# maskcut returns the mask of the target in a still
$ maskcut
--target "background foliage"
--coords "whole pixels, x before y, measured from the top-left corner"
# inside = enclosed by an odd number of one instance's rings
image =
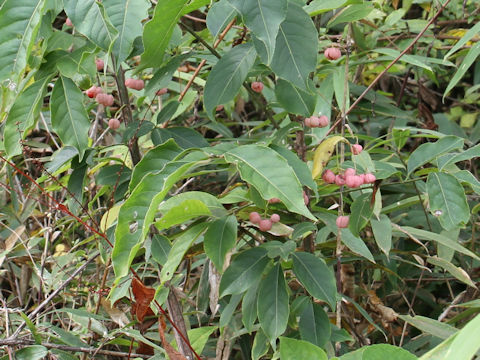
[[[472,359],[479,349],[480,307],[477,288],[480,264],[478,239],[480,183],[478,179],[480,72],[480,6],[475,0],[412,1],[310,0],[158,0],[4,0],[0,2],[0,134],[1,177],[0,244],[0,339],[5,359],[147,358],[158,359],[381,359]],[[322,175],[327,169],[339,174],[351,167],[359,174],[374,174],[377,181],[357,187],[328,183]],[[268,219],[275,212],[281,219],[265,232],[249,216],[253,211]],[[331,125],[320,128],[305,126],[306,117],[326,115]],[[111,104],[89,93],[94,90],[114,96]],[[327,47],[341,50],[339,59],[326,57]],[[337,216],[349,216],[348,227],[337,227]],[[113,117],[121,120],[118,128],[108,123]],[[129,79],[143,80],[137,89]],[[362,144],[363,152],[354,151],[354,144]]]

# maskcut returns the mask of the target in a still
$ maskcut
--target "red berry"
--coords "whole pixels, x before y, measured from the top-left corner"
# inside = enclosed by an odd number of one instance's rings
[[[275,213],[271,215],[270,220],[274,223],[276,223],[280,221],[280,216],[277,214]]]
[[[364,180],[365,178],[364,182],[367,183],[373,183],[377,180],[376,179],[375,175],[371,174],[372,173],[367,173],[366,175],[365,173]]]
[[[261,217],[258,212],[251,212],[249,215],[249,219],[252,223],[257,224],[259,224],[261,220]]]
[[[359,175],[358,175],[356,177],[355,175],[356,182],[356,186],[354,187],[359,187],[364,184],[364,177]]]
[[[362,152],[363,148],[360,144],[354,144],[352,147],[352,152],[354,155],[358,155]]]
[[[259,224],[259,229],[262,231],[269,231],[272,227],[272,221],[268,219],[263,219],[265,220],[261,220]]]
[[[347,228],[349,223],[349,216],[338,216],[336,220],[336,224],[338,228]]]
[[[102,71],[104,68],[104,61],[101,59],[95,59],[95,60],[97,71]]]
[[[311,120],[311,119],[312,118],[308,117],[304,119],[304,125],[307,127],[312,127]]]
[[[360,179],[363,185],[365,182],[366,184],[365,179],[365,174],[359,174],[358,176]]]
[[[116,118],[112,118],[108,120],[108,125],[110,129],[115,130],[119,128],[120,126],[120,121]]]
[[[343,175],[336,175],[335,180],[335,184],[339,186],[345,185],[345,177],[344,179]]]
[[[108,94],[101,93],[96,96],[96,101],[100,104],[104,105],[105,106],[109,106],[113,105],[114,101],[114,100],[113,96]]]
[[[128,88],[133,88],[135,80],[136,79],[134,79],[129,78],[125,80],[125,86]]]
[[[326,183],[334,183],[335,181],[335,174],[329,169],[327,170],[326,170],[322,176],[323,181]]]
[[[314,116],[313,115],[310,119],[310,125],[311,123],[310,127],[315,128],[320,126],[320,121],[318,117]]]
[[[329,60],[336,60],[341,57],[341,53],[340,49],[334,47],[330,47],[330,48],[325,49],[324,53],[325,57]]]
[[[222,111],[224,109],[224,105],[220,105],[216,106],[216,112]]]
[[[322,115],[318,118],[319,120],[319,126],[320,128],[327,127],[329,124],[329,120],[327,116],[323,115]]]
[[[95,98],[98,94],[102,93],[102,89],[101,87],[93,86],[91,87],[85,91],[86,95],[90,98]]]
[[[304,204],[307,206],[309,203],[309,198],[305,191],[303,191]]]
[[[268,203],[271,204],[280,203],[281,201],[280,199],[276,198],[272,198],[268,200]]]
[[[67,16],[66,22],[65,20],[65,25],[70,27],[74,25],[73,24],[69,18]]]
[[[263,88],[264,88],[264,84],[262,82],[254,81],[256,82],[252,82],[251,86],[252,90],[258,93],[262,92]]]
[[[352,176],[356,175],[356,170],[353,168],[347,168],[344,173],[345,178],[346,177],[348,176]]]
[[[166,94],[168,92],[168,88],[163,88],[159,90],[156,93],[157,96],[160,96]]]

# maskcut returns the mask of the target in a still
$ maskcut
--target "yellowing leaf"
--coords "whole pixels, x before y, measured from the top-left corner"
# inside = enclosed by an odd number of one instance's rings
[[[312,178],[314,179],[321,175],[323,171],[323,169],[326,165],[330,159],[333,153],[335,145],[340,141],[348,142],[347,140],[341,136],[334,136],[326,139],[319,145],[315,151],[313,161]]]

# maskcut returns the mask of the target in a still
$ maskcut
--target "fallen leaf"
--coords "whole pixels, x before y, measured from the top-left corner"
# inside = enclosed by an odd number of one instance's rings
[[[143,322],[146,315],[153,315],[153,312],[150,308],[150,304],[154,297],[155,293],[155,289],[146,286],[139,280],[137,278],[133,278],[132,283],[132,289],[135,300],[135,305],[132,304],[132,312],[134,312],[139,322]]]
[[[187,358],[173,348],[173,346],[166,340],[165,335],[166,324],[163,318],[163,316],[159,316],[159,324],[158,328],[159,334],[163,347],[167,353],[168,357],[169,355],[170,360],[187,360]]]

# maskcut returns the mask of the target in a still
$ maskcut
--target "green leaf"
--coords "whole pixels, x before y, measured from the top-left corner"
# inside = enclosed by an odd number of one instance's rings
[[[9,86],[14,90],[19,84],[19,80],[24,71],[39,29],[44,10],[45,0],[6,0],[0,7],[0,31],[3,40],[0,43],[0,83],[9,78]]]
[[[283,360],[316,359],[314,360],[328,360],[327,356],[323,350],[316,346],[306,341],[293,339],[294,338],[280,337],[280,358]]]
[[[176,144],[183,149],[208,147],[208,143],[202,135],[193,129],[184,127],[171,127],[167,128],[155,128],[152,132],[151,137],[154,144],[160,144],[165,142],[170,139],[174,139]]]
[[[198,162],[194,160],[183,160],[169,163],[159,171],[145,175],[142,180],[135,188],[130,196],[122,206],[119,213],[118,222],[115,232],[115,242],[112,254],[112,261],[117,280],[128,274],[130,265],[148,233],[150,226],[153,222],[155,214],[160,203],[174,184],[190,169]]]
[[[345,8],[333,17],[330,20],[327,25],[328,27],[332,27],[338,24],[346,22],[351,22],[363,19],[367,17],[374,9],[374,8],[366,3],[364,4],[359,4],[351,5]]]
[[[446,173],[429,173],[427,180],[427,190],[429,199],[430,211],[438,219],[445,230],[451,230],[460,226],[468,222],[470,215],[470,211],[464,191],[463,187],[454,176]]]
[[[462,148],[464,144],[464,140],[458,137],[454,136],[446,136],[433,143],[426,143],[419,146],[410,156],[407,164],[408,176],[416,169],[421,166],[432,161],[434,159],[443,154],[456,149]]]
[[[74,0],[63,0],[66,13],[77,31],[85,36],[102,49],[108,50],[118,35],[118,31],[115,29],[106,15],[103,4],[94,0],[84,0],[80,1]]]
[[[246,292],[242,301],[242,322],[245,328],[249,332],[251,332],[256,319],[257,319],[257,298],[259,281],[256,281],[254,285],[250,286]]]
[[[250,29],[257,39],[263,42],[266,52],[266,58],[263,60],[265,64],[270,64],[274,53],[276,39],[279,29],[280,24],[284,21],[287,13],[287,0],[278,0],[274,2],[267,0],[247,0],[243,2],[241,7],[236,9],[242,14],[246,26]]]
[[[317,194],[317,184],[313,181],[310,170],[304,161],[300,160],[300,158],[293,152],[282,146],[274,145],[270,145],[270,147],[281,155],[282,157],[286,159],[288,163],[292,168],[295,172],[302,185],[309,187],[313,191]]]
[[[25,139],[29,132],[34,126],[38,117],[45,93],[46,86],[50,78],[45,78],[34,83],[22,91],[18,96],[10,110],[5,125],[4,134],[4,143],[5,149],[9,157],[12,157],[22,153],[22,148],[20,144],[21,140]]]
[[[83,94],[71,79],[60,76],[55,83],[50,100],[51,120],[53,128],[59,137],[65,145],[70,145],[76,148],[79,152],[81,159],[85,150],[88,146],[88,132],[90,125],[88,115],[83,104]]]
[[[480,343],[474,334],[478,334],[480,331],[480,315],[477,315],[473,320],[469,321],[467,325],[460,331],[458,332],[453,341],[446,354],[445,360],[462,359],[470,359],[474,357],[474,356],[480,348]]]
[[[234,258],[230,265],[226,270],[221,279],[219,291],[221,297],[230,294],[238,294],[243,292],[249,288],[254,282],[258,280],[269,261],[267,254],[267,250],[258,247],[256,248],[252,248],[242,252]]]
[[[162,202],[158,209],[160,212],[164,213],[179,205],[181,203],[187,200],[195,200],[200,201],[207,206],[210,211],[212,216],[219,218],[227,215],[227,211],[216,197],[208,193],[199,191],[190,191],[186,192],[183,192],[170,198],[164,202]]]
[[[143,34],[143,43],[145,51],[142,55],[141,61],[144,67],[158,67],[163,61],[166,50],[171,38],[173,31],[185,8],[188,0],[171,0],[167,1],[160,1],[156,6],[152,20],[145,24]]]
[[[464,254],[476,259],[480,260],[478,256],[469,250],[465,248],[456,242],[451,241],[450,239],[438,234],[424,230],[418,229],[411,227],[404,226],[402,228],[403,230],[421,240],[428,240],[435,241],[447,247]]]
[[[291,82],[296,86],[302,89],[306,89],[306,81],[309,74],[315,70],[317,61],[318,39],[318,34],[314,24],[306,12],[300,6],[293,2],[289,2],[288,6],[286,19],[281,23],[276,40],[275,50],[271,64],[272,69],[276,75]]]
[[[302,90],[295,86],[289,81],[278,79],[275,88],[275,93],[277,100],[280,104],[287,112],[292,113],[306,117],[311,116],[315,108],[316,102],[316,95],[309,91]]]
[[[467,150],[461,152],[457,154],[448,154],[444,156],[452,155],[442,161],[440,165],[440,160],[444,158],[444,157],[439,158],[439,168],[440,170],[444,169],[447,165],[454,164],[461,161],[469,160],[473,158],[480,157],[480,144],[477,145],[472,147]]]
[[[454,46],[445,54],[444,59],[448,59],[451,55],[460,49],[469,41],[480,32],[480,23],[477,23],[467,31],[460,40],[456,42]]]
[[[348,3],[352,2],[348,0],[312,0],[308,5],[304,6],[305,11],[312,17],[344,6],[347,2]]]
[[[135,167],[133,171],[129,186],[130,191],[132,191],[146,174],[160,170],[168,163],[176,158],[181,152],[181,148],[177,146],[174,140],[170,139],[165,142],[149,150]]]
[[[204,248],[205,252],[220,273],[224,271],[223,270],[226,255],[235,245],[237,237],[237,228],[238,224],[235,215],[230,215],[230,216],[219,219],[210,224],[209,228],[204,237]]]
[[[275,197],[280,199],[285,206],[291,211],[303,215],[312,220],[316,219],[306,207],[304,203],[301,185],[295,173],[286,160],[273,150],[264,146],[256,145],[243,145],[225,153],[225,160],[236,165],[242,179],[248,183],[254,186],[264,199],[267,200]]]
[[[251,354],[252,360],[257,360],[259,359],[268,352],[269,346],[269,342],[267,337],[261,329],[259,329],[256,333],[252,347]]]
[[[344,244],[351,250],[356,253],[364,257],[374,263],[375,263],[374,257],[368,248],[365,243],[360,237],[353,235],[349,228],[339,229],[337,230],[341,232],[341,239]]]
[[[247,76],[248,72],[254,63],[256,57],[256,53],[255,49],[251,43],[247,43],[235,47],[225,54],[215,65],[212,69],[207,79],[204,94],[204,106],[208,116],[213,119],[213,114],[217,105],[224,104],[233,99],[240,89]]]
[[[166,212],[164,212],[162,217],[155,224],[155,225],[159,231],[170,228],[170,227],[181,224],[189,220],[202,216],[207,216],[211,215],[211,213],[207,206],[200,200],[192,199],[188,199],[190,200],[185,200],[178,204],[178,205],[171,208]]]
[[[300,317],[299,325],[299,329],[302,340],[305,340],[319,347],[323,348],[326,343],[330,338],[331,332],[331,325],[327,314],[320,305],[309,301]]]
[[[415,327],[423,332],[430,334],[441,339],[447,339],[452,335],[458,332],[458,329],[446,323],[426,317],[417,315],[413,317],[409,315],[399,315],[400,318],[411,325]]]
[[[152,237],[151,244],[151,251],[153,259],[159,263],[160,265],[164,265],[166,262],[172,246],[168,238],[162,235],[156,234]]]
[[[362,360],[383,360],[387,359],[392,360],[419,360],[416,356],[405,350],[399,347],[394,346],[387,344],[377,344],[370,346],[366,347],[363,353]]]
[[[277,338],[286,330],[289,312],[289,300],[287,288],[284,277],[283,271],[280,263],[277,263],[268,273],[264,279],[260,282],[257,301],[257,313],[260,324],[265,334],[270,340],[273,344]]]
[[[297,252],[292,254],[293,260],[293,270],[299,281],[311,295],[317,299],[326,301],[332,309],[335,309],[336,299],[336,285],[335,278],[331,269],[326,264],[323,259],[318,258],[312,254],[304,252]]]
[[[104,0],[103,3],[109,18],[112,24],[118,31],[118,36],[113,47],[113,54],[115,55],[117,67],[126,59],[133,49],[133,44],[135,39],[142,35],[143,27],[141,21],[148,17],[148,10],[151,4],[146,0]]]
[[[432,257],[427,257],[427,261],[432,264],[438,266],[447,271],[453,276],[462,282],[472,287],[476,288],[475,283],[471,279],[467,272],[460,267],[457,267],[450,262],[436,256]]]
[[[333,73],[333,86],[334,90],[335,98],[337,102],[339,109],[348,109],[350,104],[350,100],[349,87],[348,81],[346,81],[345,65],[341,65],[336,68]]]
[[[39,360],[43,359],[47,356],[48,352],[47,348],[43,346],[39,345],[32,345],[23,348],[15,352],[15,359],[20,360]]]
[[[466,170],[462,170],[451,174],[457,178],[461,183],[466,183],[471,187],[474,192],[480,195],[480,182],[470,171]]]
[[[210,336],[219,327],[215,326],[204,326],[197,328],[188,330],[187,334],[191,344],[194,350],[199,354],[201,354]]]
[[[388,256],[391,248],[392,242],[392,227],[391,222],[388,216],[381,214],[379,219],[373,218],[370,221],[374,237],[377,244],[382,251]]]
[[[196,239],[204,232],[208,225],[207,223],[200,223],[189,228],[176,239],[175,240],[172,247],[169,252],[168,257],[166,262],[162,268],[160,276],[162,285],[173,277],[174,273],[182,260],[184,255]]]
[[[406,54],[406,55],[401,56],[400,61],[416,66],[423,68],[427,70],[432,71],[432,70],[431,66],[427,65],[426,61],[428,61],[428,58],[414,55],[410,55]],[[400,51],[394,49],[386,48],[378,48],[380,49],[375,49],[375,52],[386,55],[392,59],[392,60],[396,58],[400,55]]]
[[[449,83],[444,93],[443,99],[451,91],[461,79],[470,67],[480,54],[480,43],[478,42],[472,46],[462,62],[459,67],[457,71],[452,78]]]
[[[349,221],[349,228],[354,236],[359,236],[359,232],[366,226],[370,219],[373,213],[373,208],[370,204],[371,196],[373,196],[369,193],[365,193],[356,198],[351,206],[351,213]]]
[[[236,11],[234,7],[226,0],[220,0],[222,1],[215,2],[209,10],[207,14],[206,23],[207,27],[213,36],[214,37],[218,36],[220,33],[227,25],[236,15]]]

